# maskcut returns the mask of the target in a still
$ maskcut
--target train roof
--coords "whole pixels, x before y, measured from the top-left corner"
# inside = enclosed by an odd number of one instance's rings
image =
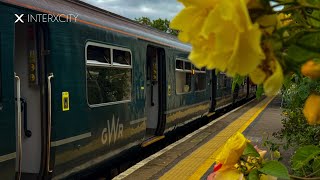
[[[0,0],[2,2],[18,6],[48,14],[72,14],[79,15],[77,19],[77,23],[82,23],[86,24],[90,26],[94,26],[126,35],[134,37],[155,43],[163,45],[182,50],[187,52],[191,51],[191,46],[180,41],[174,36],[168,34],[160,31],[151,27],[144,25],[129,19],[94,6],[81,1],[75,0]]]

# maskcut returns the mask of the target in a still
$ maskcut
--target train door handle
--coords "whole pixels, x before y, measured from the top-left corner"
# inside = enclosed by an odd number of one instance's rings
[[[48,144],[47,151],[47,171],[50,173],[54,171],[51,169],[50,168],[51,150],[50,151],[51,145],[51,130],[52,112],[52,106],[51,108],[52,102],[52,95],[51,84],[51,80],[54,76],[53,73],[50,73],[47,79],[48,93],[48,125],[47,127],[48,131],[48,137],[47,142],[48,140],[47,146]]]
[[[21,103],[23,108],[22,109],[23,113],[24,111],[23,119],[24,117],[24,128],[25,136],[27,137],[31,137],[32,135],[32,133],[29,129],[28,131],[28,126],[27,111],[27,103],[25,99],[21,98]]]
[[[21,180],[21,171],[22,153],[22,146],[21,129],[21,94],[20,78],[15,72],[14,75],[17,83],[16,84],[16,92],[17,104],[16,102],[17,108],[17,131],[18,143],[17,147],[18,151],[18,177],[17,179]]]
[[[30,137],[32,136],[32,132],[29,130],[28,129],[27,111],[27,103],[25,99],[24,98],[20,98],[21,106],[20,105],[21,109],[21,112],[23,112],[24,128],[25,136],[29,138]],[[16,100],[17,102],[17,97]]]

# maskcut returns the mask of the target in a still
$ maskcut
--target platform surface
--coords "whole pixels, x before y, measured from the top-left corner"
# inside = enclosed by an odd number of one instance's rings
[[[281,128],[281,113],[279,97],[267,97],[260,100],[254,100],[218,118],[196,131],[188,135],[182,139],[170,145],[164,149],[142,161],[116,177],[113,179],[162,179],[166,180],[175,179],[206,179],[208,173],[212,172],[212,167],[219,150],[227,140],[230,137],[237,132],[242,132],[255,145],[262,145],[264,137]]]

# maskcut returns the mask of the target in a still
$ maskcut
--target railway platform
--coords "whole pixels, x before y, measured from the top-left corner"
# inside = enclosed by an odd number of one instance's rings
[[[267,135],[271,136],[271,134],[281,128],[281,97],[275,96],[277,97],[265,97],[258,100],[253,100],[217,118],[205,126],[190,134],[140,162],[114,178],[115,180],[122,179],[163,179],[167,180],[172,179],[206,179],[208,175],[212,172],[216,155],[219,153],[219,148],[221,148],[227,140],[231,136],[238,131],[243,133],[255,145],[257,145],[263,149],[262,144],[264,139]]]

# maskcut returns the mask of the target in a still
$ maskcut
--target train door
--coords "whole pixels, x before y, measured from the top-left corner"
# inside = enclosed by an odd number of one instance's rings
[[[164,49],[151,46],[148,46],[147,51],[147,63],[146,61],[147,69],[147,87],[146,91],[147,95],[146,99],[147,123],[147,136],[151,137],[156,136],[160,136],[163,134],[165,126],[165,118],[163,113],[165,108],[165,82],[166,84],[165,77],[165,58]]]
[[[16,94],[15,98],[17,107],[15,112],[16,116],[16,170],[18,179],[37,179],[41,171],[42,161],[42,156],[43,135],[42,127],[45,114],[43,110],[46,109],[44,87],[45,83],[43,75],[44,75],[44,63],[40,60],[42,60],[43,51],[40,50],[43,39],[42,34],[38,25],[37,26],[33,23],[15,23],[15,39],[14,62],[14,72],[16,80],[15,93]]]
[[[13,68],[14,29],[12,25],[14,22],[14,17],[11,17],[12,13],[9,15],[8,11],[6,6],[0,5],[0,143],[1,141],[0,150],[0,179],[9,180],[13,180],[15,177],[15,159],[16,155],[15,134],[15,115],[14,84],[15,82]]]

